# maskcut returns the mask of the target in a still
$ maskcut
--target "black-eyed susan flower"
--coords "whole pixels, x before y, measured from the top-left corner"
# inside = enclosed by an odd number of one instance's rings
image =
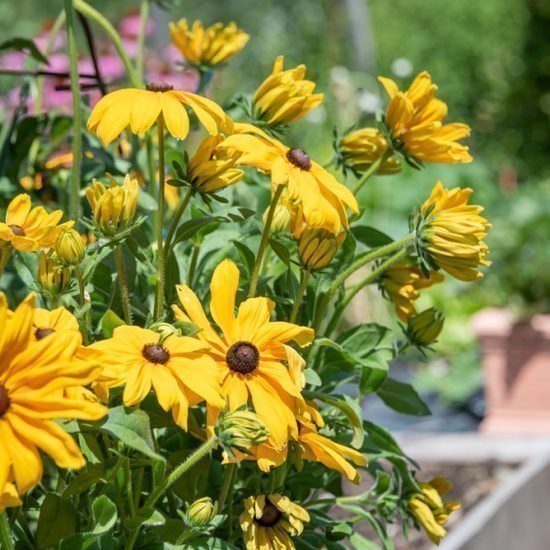
[[[225,26],[221,22],[205,28],[201,21],[195,21],[190,29],[186,19],[181,19],[176,23],[170,23],[169,27],[173,44],[182,54],[187,62],[192,65],[211,67],[224,62],[238,53],[244,48],[249,39],[249,35],[240,29],[232,22]]]
[[[324,97],[322,93],[314,94],[316,83],[305,79],[307,69],[305,65],[300,65],[292,69],[283,70],[284,56],[278,56],[275,62],[272,73],[259,87],[256,91],[253,98],[253,106],[257,119],[263,119],[270,127],[282,124],[290,124],[306,115],[323,101]]]
[[[60,333],[73,335],[78,340],[79,328],[78,322],[73,314],[63,307],[49,310],[38,308],[34,308],[33,327],[32,336],[37,342],[50,335]]]
[[[63,291],[69,282],[71,277],[71,270],[60,263],[52,251],[47,252],[41,251],[39,256],[38,273],[38,282],[42,291],[51,296],[57,296]]]
[[[219,131],[230,133],[232,129],[232,121],[215,102],[199,95],[184,91],[174,90],[172,86],[162,82],[153,82],[148,85],[146,89],[130,88],[118,90],[105,95],[94,107],[87,123],[87,130],[96,134],[105,146],[112,142],[128,126],[132,133],[140,136],[145,134],[160,118],[170,134],[177,139],[185,139],[189,131],[189,118],[186,107],[191,108],[201,123],[211,135],[217,135]]]
[[[420,296],[420,290],[441,282],[445,279],[442,274],[431,269],[427,278],[422,270],[418,267],[408,263],[399,263],[391,266],[383,273],[381,280],[381,285],[383,293],[393,302],[398,316],[402,321],[406,322],[416,311],[414,303]]]
[[[54,421],[58,419],[73,419],[98,420],[108,412],[106,408],[90,400],[66,397],[65,389],[85,386],[95,380],[101,368],[94,362],[77,359],[76,354],[81,345],[80,333],[57,332],[38,340],[34,337],[36,329],[34,322],[34,298],[31,294],[12,314],[8,309],[4,297],[0,297],[0,408],[0,488],[4,488],[8,480],[13,480],[19,494],[23,494],[37,484],[42,478],[43,467],[39,449],[51,457],[60,468],[78,469],[85,465],[85,461],[75,440]]]
[[[246,550],[280,549],[291,550],[295,548],[292,538],[300,536],[303,531],[304,523],[310,522],[310,516],[306,510],[291,501],[288,497],[278,494],[251,496],[244,502],[244,511],[239,518]]]
[[[428,346],[435,343],[444,325],[444,318],[442,314],[434,308],[430,308],[419,313],[411,315],[409,318],[406,330],[407,335],[411,343],[419,347]]]
[[[391,136],[394,149],[402,151],[405,155],[420,161],[444,163],[468,163],[473,160],[468,151],[468,147],[460,143],[461,139],[470,135],[470,129],[468,125],[460,123],[442,124],[447,114],[447,105],[442,101],[435,98],[437,87],[432,81],[428,72],[424,71],[418,75],[406,92],[400,91],[396,83],[388,78],[378,78],[391,98],[385,116],[385,123]]]
[[[303,400],[291,373],[290,365],[296,352],[286,344],[292,340],[301,346],[309,345],[315,335],[312,329],[285,322],[269,321],[275,305],[270,299],[261,297],[247,299],[241,303],[235,317],[235,303],[239,280],[239,270],[231,260],[225,260],[215,270],[212,278],[210,310],[213,318],[222,331],[222,336],[211,326],[197,297],[187,285],[177,285],[178,296],[183,309],[173,306],[177,321],[192,322],[201,329],[197,337],[211,346],[210,354],[216,362],[221,375],[222,393],[227,402],[229,411],[234,411],[251,400],[255,412],[267,427],[274,446],[279,449],[285,446],[289,436],[297,437],[297,425],[295,417],[295,404]],[[209,414],[211,424],[219,414],[218,410],[210,408]]]
[[[426,483],[424,482],[419,483],[422,492],[413,494],[408,501],[408,507],[411,514],[423,529],[434,544],[439,544],[442,538],[446,536],[446,531],[443,526],[448,520],[450,514],[461,507],[460,503],[455,501],[443,502],[443,497],[452,490],[453,486],[447,479],[439,476]]]
[[[74,266],[80,264],[86,254],[86,250],[84,242],[80,234],[74,228],[64,228],[59,230],[58,235],[55,240],[54,247],[55,253],[58,259],[65,265],[70,265]]]
[[[491,226],[481,214],[485,208],[468,203],[473,190],[469,188],[456,188],[449,190],[444,188],[438,181],[429,198],[425,201],[417,218],[416,230],[420,238],[417,248],[421,258],[432,267],[436,269],[442,269],[457,279],[464,281],[472,281],[480,278],[484,275],[478,270],[479,266],[492,264],[486,258],[489,251],[487,246],[483,240]]]
[[[139,404],[153,389],[160,405],[166,412],[171,410],[175,423],[187,430],[188,412],[189,407],[205,402],[211,407],[224,407],[224,401],[220,394],[219,371],[215,363],[209,356],[209,347],[204,342],[194,338],[173,336],[163,338],[156,332],[136,326],[119,326],[114,331],[112,338],[91,344],[90,348],[101,352],[110,358],[102,371],[102,380],[108,388],[124,386],[123,401],[129,407]]]
[[[373,164],[386,154],[388,150],[388,143],[380,131],[375,128],[363,128],[352,132],[343,137],[338,143],[338,152],[343,165],[350,168],[357,173],[363,173],[370,169]],[[401,164],[399,160],[393,156],[389,156],[381,162],[380,166],[376,169],[376,173],[381,175],[397,173],[401,171]]]
[[[358,212],[358,203],[349,189],[337,181],[335,177],[310,158],[306,152],[298,148],[290,148],[253,126],[246,124],[239,124],[236,129],[241,133],[229,136],[218,146],[234,148],[242,153],[239,160],[240,164],[253,166],[262,171],[270,174],[273,187],[281,185],[285,186],[284,193],[289,206],[298,211],[295,217],[303,222],[296,221],[296,227],[305,226],[312,228],[323,228],[338,234],[342,228],[348,228],[347,207],[354,213]]]
[[[121,186],[109,175],[110,187],[105,187],[105,185],[99,181],[94,179],[91,187],[86,190],[86,196],[92,211],[92,217],[95,225],[101,233],[107,236],[112,236],[128,227],[134,220],[137,208],[139,185],[138,181],[127,174]]]
[[[298,255],[301,266],[307,271],[312,272],[321,270],[328,266],[332,261],[346,237],[346,232],[342,231],[337,235],[325,229],[307,229],[301,234],[298,246]]]
[[[26,194],[19,194],[11,201],[7,209],[5,222],[0,222],[0,247],[9,245],[18,250],[28,252],[51,247],[54,243],[60,228],[71,228],[75,223],[71,221],[58,225],[63,215],[61,209],[49,213],[41,206],[32,208],[30,196]]]
[[[196,152],[190,160],[188,167],[188,176],[193,188],[201,193],[212,193],[236,183],[242,179],[244,171],[236,166],[239,156],[240,155],[225,148],[218,148],[218,145],[225,139],[221,136],[210,136],[203,141],[199,146]]]

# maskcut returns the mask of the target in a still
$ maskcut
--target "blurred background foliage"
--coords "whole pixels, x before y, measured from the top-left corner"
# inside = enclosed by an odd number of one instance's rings
[[[479,353],[467,323],[470,314],[486,306],[510,306],[521,316],[550,311],[550,41],[550,2],[546,0],[486,0],[479,2],[428,0],[179,0],[162,9],[155,5],[152,14],[157,24],[149,45],[153,51],[168,43],[167,22],[183,17],[208,23],[235,21],[252,36],[247,48],[216,76],[214,96],[219,100],[228,99],[237,89],[252,91],[270,71],[276,55],[285,55],[287,66],[306,63],[309,75],[327,95],[325,104],[311,113],[310,121],[319,124],[319,132],[310,125],[296,125],[287,141],[306,149],[322,162],[330,161],[333,147],[328,138],[335,126],[341,132],[353,125],[373,125],[375,111],[383,107],[386,101],[375,76],[388,75],[405,87],[420,70],[428,70],[439,87],[439,96],[449,105],[449,121],[464,121],[472,127],[471,148],[475,159],[473,165],[431,165],[419,174],[408,169],[397,176],[376,178],[362,191],[361,201],[366,206],[365,221],[397,237],[406,230],[403,221],[411,208],[425,198],[438,178],[449,187],[457,185],[474,187],[476,203],[484,205],[494,229],[488,240],[493,264],[482,283],[468,287],[453,280],[426,293],[425,305],[438,305],[446,312],[447,326],[437,347],[438,357],[420,374],[424,388],[438,391],[447,401],[463,402],[481,383]],[[0,29],[4,37],[34,37],[58,14],[56,3],[20,0],[16,3],[3,2]],[[96,0],[93,5],[116,23],[126,13],[139,9],[138,0]],[[13,78],[3,77],[0,82],[3,92],[13,85]]]

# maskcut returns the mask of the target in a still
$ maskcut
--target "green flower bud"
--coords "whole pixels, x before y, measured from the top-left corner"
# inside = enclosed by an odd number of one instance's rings
[[[82,238],[76,230],[64,228],[60,231],[56,239],[54,247],[57,258],[65,265],[78,265],[84,257],[86,252],[85,246]]]
[[[342,232],[337,235],[325,229],[306,229],[302,234],[298,248],[298,256],[303,268],[308,271],[319,271],[328,266],[335,256],[346,237],[346,233]]]
[[[204,497],[197,500],[190,504],[186,512],[187,519],[190,525],[197,527],[201,527],[206,525],[217,515],[217,503],[213,503],[210,497]]]
[[[416,314],[410,316],[407,329],[407,334],[412,344],[419,346],[428,346],[436,341],[443,327],[444,321],[444,316],[434,308],[430,308],[420,313]]]
[[[38,282],[43,291],[48,294],[57,295],[61,293],[70,281],[71,273],[69,268],[61,265],[51,253],[41,252],[39,256],[38,277]]]
[[[226,448],[232,447],[245,450],[258,445],[266,441],[268,437],[268,429],[255,413],[243,407],[231,412],[226,412],[220,416],[216,429],[216,433],[222,445]]]

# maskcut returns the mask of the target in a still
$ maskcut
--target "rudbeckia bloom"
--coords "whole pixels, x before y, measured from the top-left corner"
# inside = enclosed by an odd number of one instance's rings
[[[277,494],[252,496],[245,501],[244,511],[239,518],[246,550],[265,550],[269,549],[286,550],[293,550],[295,546],[290,537],[300,536],[303,531],[303,524],[310,521],[310,516],[306,510],[291,501],[288,497]]]
[[[276,448],[284,447],[289,436],[297,437],[297,427],[294,410],[294,403],[303,401],[291,373],[297,354],[294,350],[285,344],[291,340],[302,346],[309,345],[315,335],[312,329],[285,322],[271,322],[270,317],[275,305],[271,300],[261,297],[247,299],[241,303],[235,317],[235,302],[239,281],[239,272],[235,264],[229,260],[224,260],[215,270],[212,278],[210,310],[213,318],[222,331],[221,337],[212,327],[205,314],[199,299],[187,285],[177,285],[178,296],[185,312],[176,306],[172,306],[177,320],[191,322],[202,329],[196,336],[211,346],[210,353],[218,365],[221,376],[222,393],[228,402],[230,412],[251,400],[256,413],[268,428],[271,440]],[[219,411],[210,409],[211,424]]]
[[[86,189],[86,196],[92,211],[92,215],[94,222],[97,227],[103,234],[112,236],[129,226],[134,219],[137,208],[139,185],[138,181],[126,175],[122,185],[120,185],[109,175],[110,188],[106,188],[104,184],[99,181],[94,179],[91,187]]]
[[[470,135],[470,128],[465,124],[460,123],[442,124],[447,114],[447,104],[435,98],[437,87],[432,81],[428,72],[424,71],[418,75],[406,92],[399,91],[397,84],[389,78],[380,77],[379,80],[386,90],[391,99],[385,117],[385,122],[395,142],[394,147],[401,150],[406,154],[420,161],[446,163],[468,163],[473,160],[468,151],[468,147],[458,141]]]
[[[423,243],[422,251],[427,257],[428,262],[433,266],[444,270],[456,278],[463,281],[472,281],[484,276],[477,268],[481,265],[491,265],[490,261],[486,260],[489,250],[483,239],[492,225],[480,214],[485,209],[480,206],[468,204],[469,199],[473,192],[470,188],[462,189],[458,187],[450,190],[445,189],[438,181],[430,196],[423,205],[421,209],[421,239]]]
[[[49,455],[60,468],[78,469],[85,465],[85,460],[73,438],[53,420],[60,419],[98,420],[107,413],[107,408],[84,399],[72,399],[65,396],[65,390],[86,385],[94,381],[100,369],[96,363],[76,359],[76,354],[81,344],[79,333],[56,333],[37,341],[34,337],[34,298],[31,294],[12,314],[8,311],[4,296],[0,296],[0,489],[5,487],[7,481],[13,479],[19,494],[23,494],[37,484],[42,478],[43,467],[38,448]]]
[[[200,21],[195,21],[190,29],[186,19],[181,19],[176,23],[170,23],[170,32],[174,46],[182,53],[188,63],[197,66],[203,65],[208,66],[213,66],[224,62],[241,51],[249,40],[249,35],[237,27],[236,23],[231,23],[225,26],[221,23],[217,23],[205,29]]]
[[[202,193],[212,193],[238,182],[242,179],[244,172],[236,166],[239,155],[232,152],[226,149],[216,147],[225,139],[221,136],[210,136],[201,143],[196,152],[191,159],[188,166],[188,173],[189,179],[195,189]]]
[[[133,134],[144,135],[160,117],[169,133],[177,139],[185,139],[189,131],[189,118],[186,107],[191,108],[201,123],[211,135],[217,135],[219,130],[229,134],[232,129],[232,121],[216,103],[202,96],[188,92],[175,90],[168,84],[161,82],[148,84],[147,89],[130,88],[118,90],[105,95],[94,107],[87,124],[87,130],[96,134],[105,146],[112,142],[128,126]]]
[[[438,544],[446,534],[446,530],[442,527],[447,521],[452,512],[462,507],[457,501],[443,502],[442,498],[454,487],[449,481],[442,477],[437,477],[426,483],[419,483],[422,492],[414,494],[409,500],[408,506],[411,513],[423,529],[434,544]]]
[[[342,138],[339,143],[338,148],[344,166],[348,166],[356,172],[361,173],[366,171],[370,168],[372,164],[385,154],[388,149],[388,144],[380,131],[375,128],[363,128],[350,133]],[[376,171],[377,174],[394,174],[401,171],[401,163],[394,157],[390,156],[389,158],[385,159]]]
[[[398,263],[388,268],[384,273],[381,280],[382,290],[393,303],[396,309],[396,313],[401,320],[405,322],[416,312],[414,301],[420,297],[420,290],[426,288],[443,281],[443,275],[433,270],[431,270],[427,278],[419,267],[404,263]]]
[[[101,378],[108,388],[124,385],[123,400],[126,406],[131,407],[140,404],[153,388],[159,404],[166,411],[171,410],[175,423],[187,430],[188,408],[205,401],[211,406],[224,407],[224,401],[220,394],[218,369],[208,354],[209,350],[207,345],[196,338],[172,336],[162,339],[157,332],[134,326],[120,326],[115,329],[112,338],[91,344],[90,348],[104,353],[109,358],[104,367]]]
[[[298,148],[290,148],[251,125],[241,124],[236,128],[243,133],[228,136],[218,147],[231,147],[242,153],[239,160],[240,164],[253,166],[264,172],[270,173],[273,186],[285,185],[284,193],[291,208],[298,210],[297,217],[302,219],[305,226],[312,228],[323,228],[338,234],[342,227],[348,228],[346,205],[354,213],[358,212],[357,201],[349,189],[337,181],[335,177],[311,159],[306,152]],[[296,221],[297,226],[302,225]]]
[[[275,62],[272,73],[260,86],[254,94],[253,105],[257,116],[266,121],[268,125],[289,124],[303,117],[320,104],[324,98],[324,93],[314,94],[315,83],[305,79],[307,69],[304,64],[292,69],[283,70],[284,56],[278,56]]]
[[[35,251],[42,248],[48,248],[52,246],[61,228],[71,228],[75,223],[71,221],[58,225],[63,215],[62,210],[56,210],[48,214],[42,206],[31,208],[31,200],[28,194],[19,194],[11,201],[7,209],[5,223],[0,221],[0,247],[9,244],[18,250],[28,252]]]

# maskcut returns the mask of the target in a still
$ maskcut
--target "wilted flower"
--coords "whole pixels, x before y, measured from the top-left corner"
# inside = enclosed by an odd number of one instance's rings
[[[57,258],[65,265],[78,265],[84,257],[86,253],[85,245],[81,236],[75,229],[64,228],[60,230],[54,246]]]
[[[444,321],[444,317],[439,311],[434,308],[430,308],[419,313],[411,315],[408,321],[407,334],[412,344],[419,346],[428,346],[434,343],[437,339],[443,327]]]
[[[267,440],[268,435],[268,431],[265,425],[255,413],[243,407],[232,412],[222,413],[218,420],[216,431],[224,447],[229,448],[234,447],[238,449],[248,449],[258,445]]]
[[[284,56],[278,56],[275,62],[272,73],[260,86],[254,94],[253,105],[257,116],[273,126],[280,124],[288,124],[303,117],[320,104],[324,98],[324,93],[314,94],[315,83],[305,79],[307,69],[304,64],[292,69],[283,70]]]
[[[45,292],[53,295],[57,295],[61,293],[70,281],[71,273],[70,269],[60,264],[52,251],[47,253],[42,251],[39,256],[38,275],[38,281],[41,287]]]
[[[310,272],[318,271],[323,269],[331,263],[347,235],[343,230],[337,235],[325,229],[306,229],[301,235],[298,247],[298,254],[300,262],[303,268]]]
[[[217,515],[217,503],[213,503],[211,497],[204,497],[197,500],[190,504],[186,512],[186,517],[190,525],[196,527],[201,527],[206,525]]]
[[[173,43],[182,54],[188,63],[197,66],[213,66],[225,62],[242,50],[249,40],[249,35],[240,29],[233,22],[225,26],[220,22],[204,29],[202,22],[196,20],[190,30],[187,19],[181,19],[176,23],[170,23],[170,31]]]

